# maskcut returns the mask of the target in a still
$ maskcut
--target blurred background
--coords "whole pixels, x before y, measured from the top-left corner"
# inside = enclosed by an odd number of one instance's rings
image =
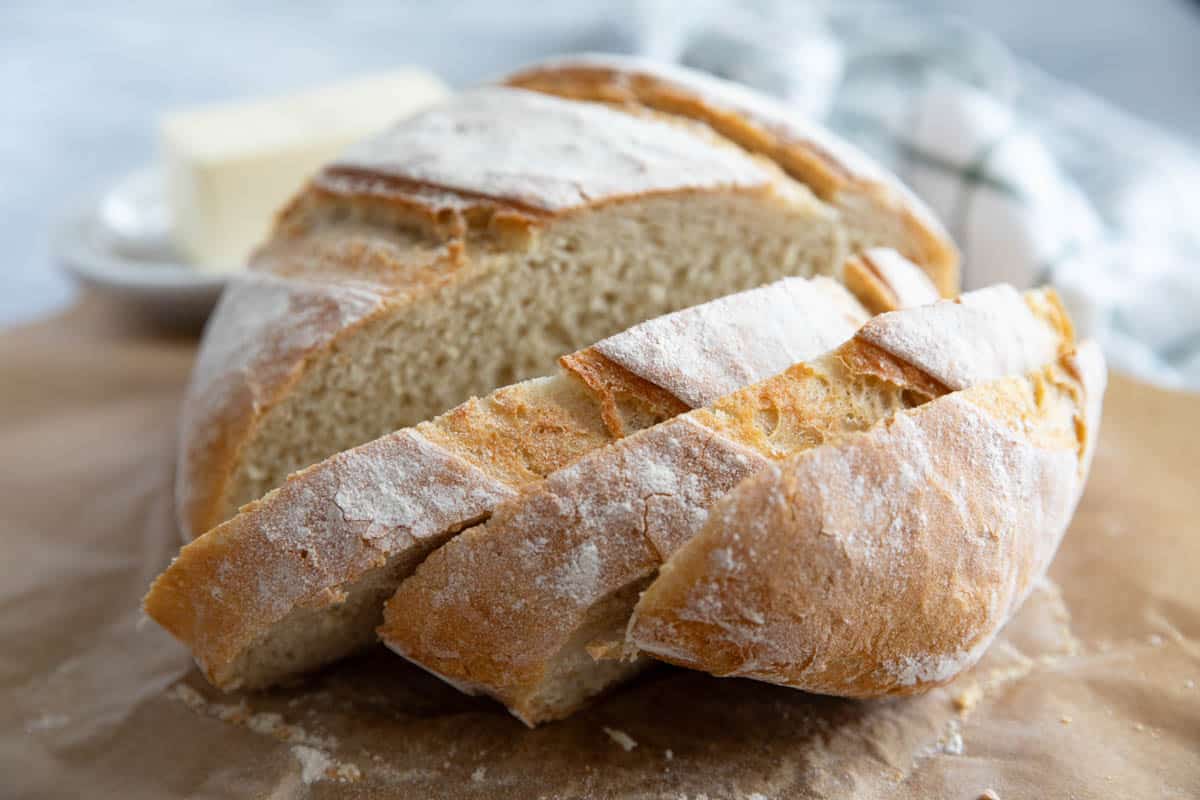
[[[8,263],[0,273],[0,327],[36,318],[68,305],[75,289],[51,257],[52,230],[65,209],[156,158],[158,118],[166,109],[280,93],[407,64],[427,66],[455,87],[472,84],[548,54],[584,50],[635,52],[674,59],[739,78],[793,99],[875,152],[880,144],[847,129],[853,108],[835,101],[864,62],[864,48],[892,47],[886,70],[904,69],[907,58],[942,60],[957,79],[982,87],[990,96],[1011,97],[1032,78],[1044,89],[1043,73],[1085,90],[1069,102],[1117,107],[1156,126],[1153,135],[1186,149],[1200,138],[1200,7],[1194,0],[957,0],[909,0],[903,3],[657,2],[646,1],[537,3],[327,2],[250,3],[215,0],[144,3],[92,0],[87,3],[11,1],[0,3],[0,88],[5,102],[0,135],[0,243]],[[1073,111],[1065,126],[1100,139],[1113,118],[1102,112]],[[1068,102],[1044,91],[1024,113],[1051,113]],[[1143,137],[1130,127],[1117,149],[1136,151]],[[1087,148],[1086,138],[1048,146],[1052,154]],[[879,92],[877,85],[858,80],[857,104]],[[902,47],[886,34],[912,24]],[[828,73],[817,86],[802,76]]]

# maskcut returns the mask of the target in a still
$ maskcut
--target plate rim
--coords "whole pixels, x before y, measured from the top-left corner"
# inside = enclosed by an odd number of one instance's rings
[[[104,190],[91,193],[68,208],[53,225],[49,244],[53,260],[69,275],[87,286],[124,293],[149,294],[159,296],[169,293],[185,293],[194,298],[210,295],[214,297],[233,279],[233,275],[205,272],[178,262],[166,260],[134,260],[97,247],[87,239],[92,227],[100,224],[99,209],[107,194],[113,187],[139,173],[158,171],[158,167],[149,165],[128,172],[108,184]]]

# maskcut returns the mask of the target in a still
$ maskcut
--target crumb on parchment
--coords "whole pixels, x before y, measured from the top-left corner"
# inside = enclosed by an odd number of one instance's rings
[[[965,714],[972,710],[982,696],[982,687],[977,684],[974,684],[961,690],[953,698],[953,704],[955,709],[961,714]]]

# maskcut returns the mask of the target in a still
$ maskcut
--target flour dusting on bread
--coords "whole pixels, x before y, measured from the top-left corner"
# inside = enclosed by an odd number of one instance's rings
[[[361,536],[370,540],[400,533],[417,539],[426,532],[437,532],[483,514],[500,499],[514,494],[511,488],[427,439],[415,430],[406,430],[352,452],[356,457],[337,461],[334,470],[338,487],[332,498],[346,521],[363,521],[369,524]]]
[[[517,89],[490,87],[464,91],[450,100],[409,117],[381,135],[351,148],[334,166],[463,192],[511,201],[530,208],[559,213],[598,201],[678,188],[765,187],[773,181],[770,171],[734,149],[716,146],[680,128],[626,115],[598,105],[577,103]]]
[[[821,447],[802,452],[745,482],[718,504],[704,530],[674,555],[639,601],[628,635],[639,648],[666,660],[723,675],[742,676],[845,697],[912,693],[945,682],[975,662],[1043,575],[1065,531],[1084,480],[1076,432],[1092,401],[1067,356],[1027,374],[981,383],[895,415],[870,430],[840,436]]]
[[[1061,355],[1061,328],[1070,326],[1060,308],[1049,320],[1045,313],[1035,314],[1023,296],[1010,286],[1000,285],[965,294],[955,302],[944,302],[922,307],[914,313],[891,312],[872,319],[860,330],[859,337],[922,369],[951,390],[960,390],[979,382],[1021,372],[1024,365],[1048,362]]]
[[[835,347],[853,335],[868,315],[843,287],[824,277],[810,280],[788,278],[760,288],[666,315],[595,344],[596,350],[640,376],[667,389],[694,409],[709,404],[719,397]]]

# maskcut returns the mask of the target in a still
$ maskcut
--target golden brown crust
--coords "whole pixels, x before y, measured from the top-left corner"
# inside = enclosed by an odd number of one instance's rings
[[[563,703],[548,703],[544,698],[558,671],[554,663],[612,598],[642,585],[695,528],[706,508],[743,478],[799,448],[814,446],[839,431],[865,429],[886,408],[904,407],[907,386],[888,386],[869,373],[849,374],[836,354],[856,346],[853,340],[812,365],[802,364],[723,398],[710,408],[700,409],[597,450],[504,503],[486,524],[473,528],[433,553],[388,603],[380,636],[391,649],[458,687],[495,696],[528,725],[566,716],[586,699],[586,695],[571,696]],[[635,592],[599,641],[578,641],[575,647],[603,646],[626,622]],[[873,393],[879,398],[874,408],[858,402],[856,395]]]
[[[335,607],[345,599],[346,591],[367,574],[398,560],[416,559],[464,525],[486,516],[501,498],[617,438],[602,422],[603,395],[566,376],[530,381],[501,389],[486,398],[469,400],[436,419],[347,451],[297,473],[279,488],[188,545],[153,586],[145,602],[146,612],[190,648],[210,681],[226,689],[246,684],[240,670],[248,652],[297,611]],[[665,393],[610,362],[605,370],[608,385],[624,386],[624,402],[667,405]],[[390,519],[389,507],[421,509],[416,519]],[[370,635],[357,637],[359,644],[369,643]],[[277,673],[271,683],[290,676]],[[352,503],[355,494],[369,499]],[[676,400],[671,408],[687,409]],[[306,670],[320,665],[305,661]]]
[[[416,428],[426,437],[477,466],[480,470],[516,488],[542,478],[587,453],[620,438],[688,411],[689,407],[673,395],[596,352],[592,347],[561,358],[563,369],[579,381],[534,380],[497,390],[484,399],[473,399]]]
[[[906,387],[906,391],[912,393],[917,400],[916,405],[947,393],[950,389],[923,370],[868,341],[858,338],[838,350],[838,359],[850,373],[873,375],[883,381]]]
[[[766,462],[761,456],[698,425],[684,415],[592,453],[498,507],[490,522],[468,530],[433,553],[399,589],[387,605],[380,638],[393,650],[453,684],[492,695],[504,702],[515,715],[530,725],[569,714],[591,693],[571,693],[560,703],[543,698],[557,671],[556,660],[614,595],[624,595],[631,606],[638,588],[677,544],[675,533],[686,529],[688,520]],[[603,637],[625,621],[629,612],[623,606],[608,628],[595,631]],[[574,649],[582,653],[590,641],[579,640]]]
[[[432,237],[442,240],[465,240],[469,233],[494,233],[508,235],[518,232],[526,238],[534,230],[559,214],[523,205],[518,201],[391,176],[377,174],[363,169],[335,165],[326,168],[313,179],[308,192],[322,203],[350,202],[361,205],[370,204],[403,224],[415,226]]]
[[[189,647],[208,679],[221,688],[264,685],[241,674],[238,668],[245,652],[297,609],[333,608],[346,600],[346,585],[370,571],[385,566],[395,554],[432,546],[449,530],[480,517],[512,490],[409,429],[374,441],[297,473],[284,485],[188,545],[154,583],[144,602],[145,612]],[[400,506],[388,502],[388,489],[403,485],[409,503]]]
[[[868,432],[847,435],[797,456],[746,481],[714,507],[705,529],[672,557],[640,601],[628,630],[633,645],[662,659],[715,674],[750,677],[814,692],[856,697],[917,693],[946,682],[975,662],[1047,568],[1082,489],[1103,386],[1103,364],[1094,345],[1084,345],[1086,369],[1076,369],[1074,354],[1031,374],[972,387],[900,414]]]
[[[938,221],[912,194],[858,151],[783,106],[743,88],[684,69],[623,56],[603,55],[560,58],[526,68],[505,78],[506,84],[573,99],[595,101],[620,106],[642,106],[700,121],[746,150],[772,159],[789,174],[810,187],[817,196],[853,215],[864,204],[898,220],[903,233],[899,240],[872,242],[893,247],[926,269],[942,295],[949,298],[959,291],[958,251]]]
[[[345,599],[347,590],[369,573],[399,559],[419,556],[467,523],[487,516],[502,497],[614,439],[600,418],[600,399],[571,378],[536,380],[500,389],[487,398],[470,400],[434,420],[349,450],[295,474],[282,486],[188,545],[155,583],[145,601],[145,611],[190,648],[210,681],[226,689],[245,684],[239,668],[247,653],[297,611],[335,607]],[[398,508],[412,508],[411,516],[392,518]],[[270,683],[289,677],[276,673]],[[305,662],[305,670],[320,665]],[[369,643],[369,635],[355,641]]]
[[[917,271],[911,263],[894,251],[881,248],[872,249],[852,255],[846,260],[841,276],[842,282],[874,315],[903,308],[932,303],[938,299],[938,292],[926,275]]]
[[[599,399],[604,423],[615,439],[627,435],[630,431],[622,409],[627,407],[629,413],[641,419],[649,419],[651,425],[688,411],[689,407],[679,399],[662,388],[620,366],[594,348],[589,348],[560,358],[560,365],[584,383]],[[649,427],[646,423],[634,429]]]
[[[867,261],[859,257],[847,258],[841,277],[847,288],[874,314],[895,310],[898,306],[894,292],[883,282]]]

